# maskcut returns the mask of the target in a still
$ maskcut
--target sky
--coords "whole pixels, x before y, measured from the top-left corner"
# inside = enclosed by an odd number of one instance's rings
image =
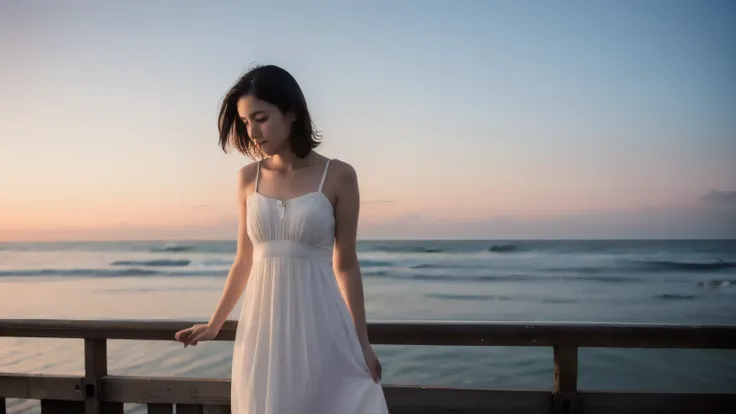
[[[224,154],[217,145],[216,117],[222,97],[239,76],[256,64],[276,64],[288,70],[300,83],[317,126],[324,138],[319,153],[353,164],[358,174],[361,194],[360,239],[658,238],[736,238],[736,3],[729,1],[435,1],[333,2],[19,1],[0,1],[0,240],[233,239],[236,235],[236,172],[251,160],[237,153]]]

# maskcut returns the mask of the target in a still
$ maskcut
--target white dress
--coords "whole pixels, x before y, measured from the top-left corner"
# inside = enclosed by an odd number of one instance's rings
[[[328,159],[319,187],[315,191],[283,201],[267,197],[258,192],[259,163],[254,192],[249,197],[247,205],[247,232],[253,244],[253,264],[247,285],[234,344],[232,371],[231,406],[234,414],[388,414],[381,385],[372,381],[349,310],[340,292],[331,263],[335,223],[332,205],[322,191],[329,164]]]

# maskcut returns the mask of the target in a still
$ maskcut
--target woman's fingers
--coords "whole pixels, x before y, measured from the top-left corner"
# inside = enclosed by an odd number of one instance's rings
[[[378,380],[379,374],[379,370],[377,360],[374,360],[371,374],[372,374],[372,378],[376,383]]]
[[[189,336],[187,345],[196,346],[200,340],[202,340],[203,337],[206,332],[206,327],[203,327],[199,326],[195,328],[194,328]]]
[[[198,343],[201,338],[203,334],[204,330],[200,330],[198,331],[193,333],[190,338],[189,343],[190,345],[194,346]]]
[[[381,380],[382,374],[382,367],[379,359],[377,357],[374,362],[373,378],[375,382],[379,382]]]
[[[175,339],[179,341],[185,340],[185,339],[189,337],[192,332],[192,328],[187,328],[176,333],[175,335]]]
[[[185,347],[191,345],[196,346],[198,342],[204,339],[207,333],[208,328],[204,325],[196,325],[189,328],[180,331],[175,334],[176,340],[182,342]]]
[[[183,343],[185,347],[189,345],[196,334],[196,327],[191,327],[178,332],[175,336],[176,340],[181,342]]]

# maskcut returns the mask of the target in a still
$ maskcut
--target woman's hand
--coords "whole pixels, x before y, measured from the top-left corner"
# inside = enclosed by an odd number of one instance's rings
[[[175,339],[178,341],[183,343],[185,348],[189,345],[196,346],[199,341],[213,340],[217,335],[219,330],[212,327],[208,324],[196,324],[191,327],[180,331],[175,334]]]
[[[381,379],[382,373],[382,367],[380,362],[377,356],[373,350],[370,344],[366,344],[362,346],[364,355],[365,361],[368,367],[372,377],[377,384]]]

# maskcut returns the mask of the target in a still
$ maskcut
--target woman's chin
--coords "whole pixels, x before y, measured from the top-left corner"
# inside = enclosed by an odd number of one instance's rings
[[[268,145],[256,145],[256,149],[262,153],[264,155],[270,156],[271,155],[269,150]]]
[[[257,147],[264,156],[266,156],[270,157],[275,155],[281,151],[282,150],[284,150],[284,146],[281,146],[277,147],[268,142],[263,145],[257,146]]]

